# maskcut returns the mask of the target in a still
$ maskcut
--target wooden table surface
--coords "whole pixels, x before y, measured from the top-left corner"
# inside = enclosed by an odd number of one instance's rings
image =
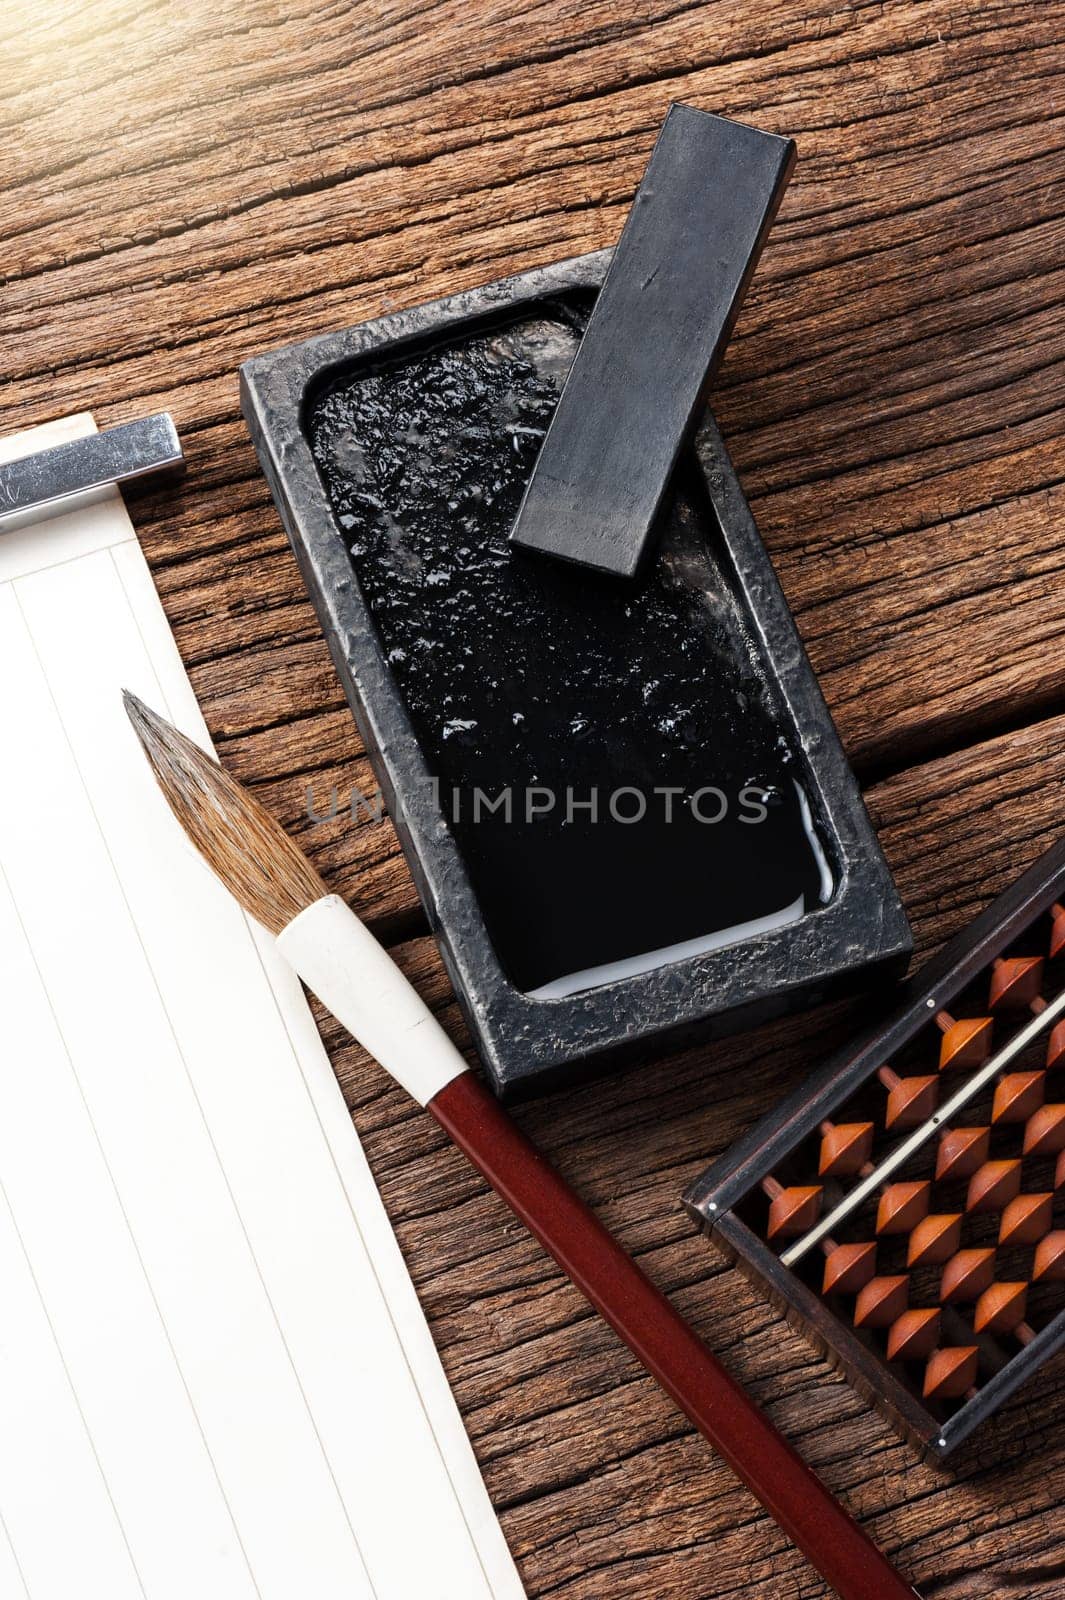
[[[800,161],[718,382],[715,408],[926,952],[957,928],[1057,835],[1065,821],[1065,489],[1062,439],[1065,362],[1065,5],[1059,0],[759,0],[427,0],[145,3],[141,0],[10,0],[3,12],[2,429],[89,407],[105,425],[163,406],[174,411],[190,456],[185,486],[139,500],[134,515],[196,690],[224,758],[306,842],[458,1031],[456,1013],[389,823],[307,824],[307,802],[375,787],[238,411],[237,364],[255,352],[614,241],[666,106],[675,97],[796,137]],[[571,1600],[821,1596],[824,1590],[800,1558],[429,1123],[327,1026],[332,1053],[529,1594]],[[1049,1600],[1065,1592],[1065,1415],[1060,1364],[1044,1371],[944,1474],[924,1465],[693,1232],[678,1197],[701,1168],[855,1024],[862,1006],[852,1002],[712,1048],[698,1049],[523,1108],[519,1117],[927,1598]]]

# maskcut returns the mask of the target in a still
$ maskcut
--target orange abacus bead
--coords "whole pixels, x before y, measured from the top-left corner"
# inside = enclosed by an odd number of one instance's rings
[[[887,1355],[889,1360],[900,1361],[926,1359],[938,1345],[940,1329],[940,1312],[937,1308],[907,1310],[891,1325],[887,1341]]]
[[[823,1191],[820,1186],[798,1186],[784,1187],[773,1179],[765,1179],[762,1185],[771,1200],[767,1230],[769,1240],[803,1234],[816,1223],[820,1213]]]
[[[1039,997],[1042,981],[1044,961],[1042,957],[1020,957],[996,960],[993,967],[989,1000],[991,1007],[1002,1009],[1023,1008]]]
[[[1041,1106],[1029,1118],[1024,1132],[1023,1150],[1026,1155],[1038,1156],[1056,1154],[1065,1149],[1065,1104],[1054,1103]]]
[[[837,1124],[826,1121],[821,1124],[822,1139],[819,1162],[819,1176],[826,1177],[851,1176],[857,1174],[870,1158],[874,1134],[873,1122]]]
[[[888,1067],[881,1067],[878,1076],[889,1092],[885,1116],[885,1125],[888,1131],[916,1126],[925,1121],[934,1112],[938,1099],[938,1080],[931,1076],[921,1076],[901,1078]]]
[[[911,1268],[942,1264],[957,1252],[960,1244],[962,1223],[962,1213],[950,1214],[932,1214],[920,1221],[912,1231],[908,1244],[907,1265]]]
[[[987,1059],[991,1048],[994,1022],[990,1017],[954,1019],[946,1012],[940,1012],[935,1019],[943,1031],[939,1056],[939,1070],[962,1070],[979,1066]]]
[[[974,1312],[974,1327],[977,1333],[1007,1333],[1013,1331],[1024,1319],[1027,1301],[1027,1284],[1023,1282],[1000,1283],[993,1284],[982,1293],[976,1304]]]
[[[931,1400],[942,1400],[962,1397],[973,1387],[978,1371],[979,1353],[977,1347],[944,1347],[933,1353],[927,1364],[923,1388],[924,1398]]]
[[[1006,1073],[997,1083],[994,1093],[992,1116],[993,1124],[1025,1122],[1043,1102],[1045,1091],[1045,1071]]]
[[[961,1249],[945,1265],[941,1276],[939,1298],[944,1304],[975,1301],[993,1280],[995,1260],[995,1250],[989,1247]]]
[[[945,1130],[941,1136],[937,1157],[936,1170],[937,1179],[970,1177],[987,1159],[989,1149],[990,1131],[989,1127],[960,1127]]]
[[[1017,1159],[987,1161],[974,1173],[969,1182],[966,1204],[966,1211],[974,1213],[999,1212],[1019,1193],[1021,1178],[1021,1161]]]
[[[1056,1191],[1065,1188],[1065,1149],[1058,1154],[1055,1166],[1054,1186]]]
[[[930,1202],[931,1186],[927,1181],[901,1182],[888,1185],[883,1191],[879,1201],[876,1222],[876,1233],[881,1234],[908,1234],[928,1212]]]
[[[890,1326],[906,1309],[909,1281],[908,1275],[872,1278],[861,1290],[856,1301],[853,1320],[857,1328],[878,1328]]]
[[[1019,1195],[1008,1203],[1002,1214],[999,1233],[999,1244],[1004,1247],[1034,1244],[1050,1230],[1052,1219],[1053,1195],[1049,1193],[1037,1194],[1026,1193]]]
[[[876,1265],[876,1246],[874,1242],[834,1245],[826,1251],[822,1293],[856,1294],[872,1279]]]
[[[1065,1230],[1055,1230],[1045,1235],[1038,1243],[1034,1256],[1032,1276],[1034,1282],[1044,1281],[1055,1282],[1065,1280]]]

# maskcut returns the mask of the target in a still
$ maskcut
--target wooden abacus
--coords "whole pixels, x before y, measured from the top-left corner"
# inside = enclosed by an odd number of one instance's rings
[[[931,1459],[943,1459],[1065,1341],[1065,840],[1061,841],[903,988],[903,1003],[893,1015],[829,1062],[708,1170],[685,1197],[689,1209],[715,1240],[815,1343]]]

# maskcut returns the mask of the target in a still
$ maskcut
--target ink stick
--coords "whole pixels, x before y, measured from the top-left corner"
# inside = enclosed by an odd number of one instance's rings
[[[677,103],[667,114],[535,466],[510,537],[520,547],[621,576],[633,577],[652,539],[655,522],[679,454],[700,413],[794,163],[793,141]]]

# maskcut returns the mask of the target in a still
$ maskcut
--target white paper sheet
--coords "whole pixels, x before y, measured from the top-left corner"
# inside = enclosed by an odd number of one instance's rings
[[[523,1594],[391,1229],[297,981],[185,844],[157,792],[124,716],[118,690],[127,685],[204,743],[207,734],[121,498],[115,491],[0,536],[0,1586],[0,1600],[407,1600],[517,1600]],[[85,415],[0,442],[5,458],[94,429]]]

